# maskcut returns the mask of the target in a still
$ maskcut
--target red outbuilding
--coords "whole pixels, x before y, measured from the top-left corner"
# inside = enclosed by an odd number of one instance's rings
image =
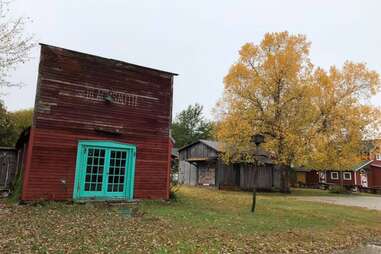
[[[129,200],[134,198],[155,199],[167,199],[169,195],[169,182],[172,144],[169,136],[172,113],[172,99],[173,79],[176,74],[56,47],[41,44],[41,54],[39,67],[33,124],[29,131],[24,162],[22,200],[85,200],[94,199],[105,200],[116,199]]]
[[[376,189],[380,189],[381,191],[381,158],[379,158],[369,161],[361,167],[360,167],[356,170],[356,174],[357,178],[356,181],[358,185],[364,188]]]
[[[363,189],[368,189],[381,190],[381,157],[378,157],[373,160],[364,161],[355,166],[351,169],[346,171],[336,171],[332,170],[322,171],[311,170],[302,168],[295,169],[296,174],[296,178],[294,181],[294,186],[317,187],[323,184],[330,185],[342,185],[352,187],[357,187]]]

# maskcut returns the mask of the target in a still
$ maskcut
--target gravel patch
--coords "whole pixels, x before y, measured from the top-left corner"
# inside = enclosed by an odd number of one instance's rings
[[[300,200],[309,201],[327,203],[339,205],[350,206],[366,208],[374,210],[378,210],[381,211],[381,197],[356,196],[333,197],[331,197],[319,196],[317,197],[298,197],[296,198]]]

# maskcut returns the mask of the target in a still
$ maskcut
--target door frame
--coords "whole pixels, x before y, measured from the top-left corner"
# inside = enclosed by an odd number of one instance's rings
[[[123,143],[114,141],[102,140],[79,140],[77,147],[77,154],[75,172],[75,178],[73,192],[73,200],[119,200],[121,199],[126,200],[133,200],[134,190],[135,167],[136,161],[136,145]],[[117,149],[130,150],[132,153],[132,157],[130,161],[131,165],[130,169],[126,168],[126,176],[125,174],[126,182],[125,186],[126,188],[124,197],[112,197],[108,196],[100,197],[96,196],[92,197],[81,197],[80,192],[83,176],[83,168],[84,162],[83,160],[85,156],[82,156],[85,152],[86,147],[93,147],[111,149]]]

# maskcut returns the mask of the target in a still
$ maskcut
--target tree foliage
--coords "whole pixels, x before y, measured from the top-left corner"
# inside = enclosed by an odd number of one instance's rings
[[[216,133],[218,139],[225,143],[225,160],[230,161],[250,150],[250,137],[255,133],[263,133],[266,137],[265,147],[272,152],[277,162],[281,164],[290,165],[294,164],[311,166],[321,169],[331,168],[340,169],[359,160],[357,155],[361,145],[361,140],[374,129],[377,118],[377,110],[366,103],[370,96],[377,92],[380,84],[378,74],[368,70],[365,64],[358,64],[346,62],[342,68],[332,67],[327,71],[313,66],[309,57],[310,43],[304,35],[291,35],[287,32],[267,33],[260,44],[248,43],[241,48],[238,60],[230,69],[224,80],[225,86],[224,95],[217,106],[219,120]]]
[[[15,141],[17,138],[17,133],[13,122],[9,114],[6,110],[3,104],[3,103],[0,102],[0,146],[13,146]]]
[[[363,140],[372,137],[377,134],[379,123],[380,125],[380,111],[376,108],[364,103],[379,90],[379,76],[376,72],[368,70],[365,64],[357,64],[347,61],[341,69],[334,66],[327,72],[318,67],[313,75],[313,94],[311,101],[317,115],[314,117],[313,126],[313,135],[310,137],[311,151],[309,160],[311,165],[317,168],[328,168],[338,170],[350,167],[361,160],[362,147]]]
[[[176,116],[175,120],[172,124],[172,135],[176,142],[176,147],[181,147],[188,144],[192,143],[200,139],[207,139],[212,138],[213,134],[213,124],[205,119],[203,115],[203,107],[198,104],[193,105],[189,105],[186,109],[182,111]]]
[[[23,17],[11,18],[9,16],[9,9],[10,1],[0,0],[0,87],[6,87],[20,85],[20,83],[12,83],[9,79],[9,75],[10,71],[14,70],[18,64],[26,62],[29,58],[30,51],[34,44],[31,36],[24,36],[25,26],[28,20],[28,19]]]
[[[29,108],[31,109],[23,109],[12,112],[9,112],[10,117],[19,136],[24,129],[25,129],[31,126],[32,124],[33,112],[33,108]]]
[[[13,147],[17,141],[19,136],[24,129],[30,127],[32,123],[33,109],[28,109],[20,110],[13,112],[8,112],[4,106],[2,102],[0,102],[0,146],[6,146]]]

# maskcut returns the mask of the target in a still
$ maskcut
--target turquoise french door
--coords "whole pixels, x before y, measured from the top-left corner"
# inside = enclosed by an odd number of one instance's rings
[[[102,199],[106,200],[111,199],[133,199],[134,176],[135,168],[136,146],[114,142],[100,141],[80,141],[78,147],[76,174],[76,178],[73,195],[74,199]]]

